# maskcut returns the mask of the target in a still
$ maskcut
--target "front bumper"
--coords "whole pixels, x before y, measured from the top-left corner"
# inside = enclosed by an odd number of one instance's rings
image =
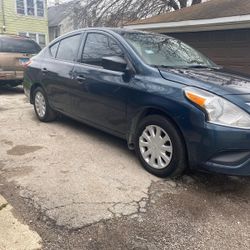
[[[196,131],[199,134],[189,140],[189,147],[188,151],[189,155],[190,165],[201,170],[218,173],[232,175],[250,176],[250,129],[239,129],[222,126],[217,125],[205,122],[204,126],[200,127],[196,127]]]
[[[228,152],[222,152],[208,161],[202,164],[201,167],[205,170],[209,171],[210,172],[215,172],[223,174],[233,175],[250,176],[250,151],[234,151]]]

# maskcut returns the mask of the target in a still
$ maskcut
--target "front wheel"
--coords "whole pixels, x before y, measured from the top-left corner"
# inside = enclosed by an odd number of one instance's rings
[[[56,116],[56,112],[50,107],[44,90],[42,88],[38,87],[34,92],[34,109],[37,116],[40,121],[47,122],[55,120]]]
[[[152,115],[143,119],[139,125],[137,129],[136,136],[135,149],[139,159],[145,169],[149,172],[159,177],[178,176],[182,174],[186,167],[186,154],[183,140],[179,132],[173,124],[169,120],[162,116],[156,115]]]

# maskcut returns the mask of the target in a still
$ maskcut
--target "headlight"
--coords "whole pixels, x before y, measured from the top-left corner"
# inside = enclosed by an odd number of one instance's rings
[[[238,128],[250,129],[250,115],[240,108],[234,104],[221,97],[206,91],[191,87],[184,88],[185,96],[192,102],[199,106],[207,113],[208,121],[212,123]]]

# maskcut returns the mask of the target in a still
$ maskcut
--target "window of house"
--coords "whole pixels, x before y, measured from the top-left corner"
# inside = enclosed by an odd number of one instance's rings
[[[36,41],[37,41],[36,34],[37,33],[28,33],[28,37],[33,40]]]
[[[19,32],[19,36],[26,37],[27,36],[27,32]]]
[[[107,36],[102,34],[94,33],[90,33],[87,37],[86,43],[83,51],[82,58],[82,63],[91,64],[91,65],[100,66],[102,65],[102,59],[103,57],[112,56],[121,56],[124,54],[123,53],[119,46],[114,40]]]
[[[25,14],[24,0],[16,0],[16,5],[17,13],[20,14]]]
[[[44,0],[38,0],[36,1],[37,3],[37,16],[39,16],[43,17],[44,15]]]
[[[27,2],[27,15],[29,15],[34,16],[35,14],[34,1],[32,0],[26,0]]]
[[[46,45],[46,38],[45,34],[36,33],[28,32],[19,32],[20,37],[21,36],[28,37],[33,40],[39,44],[41,48],[44,48]]]
[[[59,27],[55,27],[54,30],[54,39],[60,36],[60,28]]]
[[[44,34],[38,34],[38,42],[39,44],[43,49],[46,45],[46,39]]]
[[[44,16],[44,14],[45,0],[16,0],[16,9],[18,14],[33,16],[45,17]]]
[[[60,41],[60,44],[57,52],[57,56],[55,56],[59,59],[61,59],[69,61],[73,61],[76,59],[79,46],[80,42],[81,35],[80,34],[78,35],[72,36],[64,39]]]

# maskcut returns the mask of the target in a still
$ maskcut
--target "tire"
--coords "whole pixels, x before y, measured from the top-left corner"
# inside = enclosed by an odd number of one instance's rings
[[[187,164],[186,156],[186,152],[184,144],[182,137],[179,132],[173,124],[169,120],[162,116],[158,115],[151,115],[146,117],[140,122],[136,132],[135,141],[135,150],[138,157],[141,163],[146,170],[152,174],[161,177],[176,177],[181,175],[186,168]]]
[[[33,93],[34,105],[34,109],[37,117],[40,121],[45,122],[49,122],[55,120],[57,116],[57,114],[49,105],[47,97],[45,91],[40,87],[39,87],[35,89]]]

